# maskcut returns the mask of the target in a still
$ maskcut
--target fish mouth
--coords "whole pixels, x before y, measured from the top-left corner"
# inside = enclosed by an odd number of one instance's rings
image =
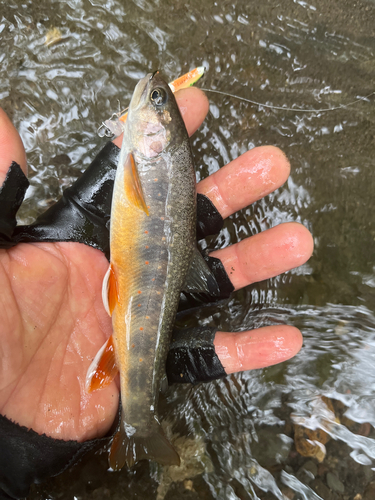
[[[131,102],[129,107],[129,111],[138,107],[148,93],[150,85],[152,85],[153,78],[157,75],[159,71],[158,70],[153,73],[149,73],[143,78],[139,81],[135,88]]]

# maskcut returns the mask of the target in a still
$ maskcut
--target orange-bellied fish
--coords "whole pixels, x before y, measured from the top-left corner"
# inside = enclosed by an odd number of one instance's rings
[[[97,355],[89,369],[86,384],[89,391],[104,387],[120,372],[121,400],[121,422],[110,449],[109,462],[112,469],[120,469],[126,463],[129,467],[141,459],[150,459],[167,465],[180,464],[179,456],[162,431],[157,414],[158,397],[161,382],[165,375],[165,363],[181,290],[217,292],[217,285],[196,247],[196,207],[195,174],[188,135],[172,91],[157,72],[146,76],[137,84],[129,108],[114,186],[111,214],[110,241],[110,265],[103,284],[103,299],[108,313],[112,315],[113,333]]]

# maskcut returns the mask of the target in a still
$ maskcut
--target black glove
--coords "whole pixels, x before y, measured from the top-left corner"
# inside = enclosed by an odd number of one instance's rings
[[[16,214],[22,202],[29,183],[18,164],[12,163],[0,192],[0,248],[8,249],[21,242],[43,242],[72,241],[84,243],[100,250],[109,258],[109,228],[112,191],[120,148],[109,142],[100,152],[82,176],[69,188],[65,190],[61,199],[29,226],[16,226]],[[31,483],[40,482],[63,471],[92,449],[103,445],[111,434],[104,438],[82,442],[57,440],[24,428],[0,415],[0,499],[21,498],[27,495]],[[213,341],[217,330],[210,328],[193,328],[182,330],[174,330],[167,360],[167,374],[169,383],[195,383],[208,381],[225,376],[225,371],[215,352]],[[219,232],[223,224],[222,217],[207,197],[197,194],[197,239]],[[205,257],[219,285],[220,295],[213,300],[227,299],[234,288],[220,260]],[[186,314],[192,309],[213,301],[208,295],[182,293],[178,315]]]

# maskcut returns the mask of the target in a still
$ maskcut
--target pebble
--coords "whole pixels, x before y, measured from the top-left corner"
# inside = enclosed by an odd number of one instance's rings
[[[322,499],[327,500],[332,500],[332,494],[328,487],[319,479],[315,479],[311,484],[310,486]]]
[[[317,466],[312,460],[309,460],[301,466],[297,473],[297,478],[304,483],[309,484],[313,480],[314,480],[317,475],[318,471],[318,467]]]
[[[345,490],[344,484],[340,481],[336,475],[331,472],[328,472],[326,477],[326,481],[329,488],[334,491],[343,494]]]
[[[193,481],[191,480],[185,480],[184,483],[185,489],[189,490],[194,491],[193,485]]]
[[[285,498],[289,500],[294,500],[296,495],[296,493],[294,491],[287,487],[285,487],[282,489],[282,493]]]
[[[315,478],[318,472],[318,468],[316,464],[312,460],[308,460],[303,466],[303,468],[307,471],[311,472],[311,473]]]
[[[363,495],[363,500],[374,500],[375,498],[375,482],[372,482],[368,484]]]
[[[288,457],[293,444],[293,440],[284,434],[280,434],[278,427],[267,427],[259,429],[258,433],[258,443],[254,443],[252,450],[253,456],[261,466],[270,467],[275,466],[286,461]]]

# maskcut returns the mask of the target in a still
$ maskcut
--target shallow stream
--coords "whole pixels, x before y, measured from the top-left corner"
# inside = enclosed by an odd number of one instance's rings
[[[226,304],[203,309],[195,321],[229,332],[282,322],[293,324],[302,330],[305,345],[294,359],[271,368],[242,373],[205,385],[171,388],[161,403],[163,417],[174,434],[184,460],[180,470],[140,462],[132,471],[108,472],[106,451],[89,457],[69,472],[33,489],[30,499],[122,499],[319,500],[369,500],[375,498],[375,130],[374,95],[346,108],[348,104],[375,91],[375,3],[371,1],[320,0],[212,1],[127,0],[46,2],[31,0],[0,0],[0,102],[20,132],[27,151],[31,184],[19,216],[22,222],[30,222],[48,207],[81,173],[104,143],[97,135],[98,126],[122,105],[126,105],[139,78],[159,67],[168,81],[198,65],[206,66],[206,76],[197,86],[229,92],[262,103],[299,109],[343,108],[334,111],[307,113],[272,109],[209,93],[210,113],[193,141],[198,181],[252,147],[270,143],[283,149],[291,161],[292,173],[287,183],[273,194],[229,218],[220,234],[206,242],[209,248],[219,248],[286,221],[300,221],[313,232],[315,244],[314,255],[306,265],[279,277],[236,292]],[[58,43],[45,45],[46,33],[57,27],[62,37]]]

